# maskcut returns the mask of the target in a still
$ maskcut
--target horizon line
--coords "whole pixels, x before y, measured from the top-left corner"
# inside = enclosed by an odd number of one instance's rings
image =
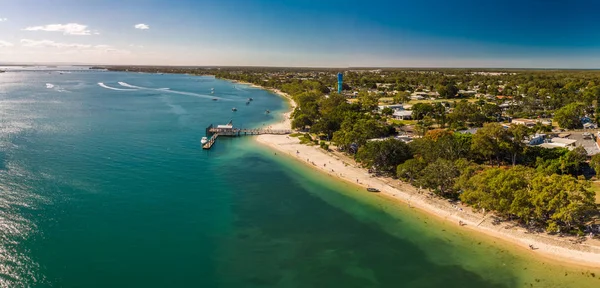
[[[463,70],[477,69],[484,70],[578,70],[582,71],[591,70],[600,70],[600,67],[596,68],[572,68],[550,67],[545,68],[537,67],[502,67],[469,67],[419,66],[349,66],[343,67],[339,66],[335,67],[317,66],[292,66],[250,65],[164,65],[142,64],[91,64],[81,63],[59,62],[12,62],[4,63],[0,62],[0,66],[54,66],[58,65],[69,66],[91,66],[114,67],[163,67],[186,68],[279,68],[283,69],[287,68],[310,69],[355,69],[362,70],[385,69],[414,69],[418,70],[429,69],[444,70],[442,69]]]

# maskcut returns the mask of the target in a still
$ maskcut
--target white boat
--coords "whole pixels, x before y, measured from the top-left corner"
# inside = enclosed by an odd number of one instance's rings
[[[202,137],[200,142],[202,143],[200,144],[204,144],[208,142],[208,138],[206,137]]]

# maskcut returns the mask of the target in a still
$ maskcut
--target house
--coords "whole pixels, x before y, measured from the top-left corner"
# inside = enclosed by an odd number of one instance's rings
[[[394,104],[392,105],[384,105],[378,106],[379,110],[380,111],[386,108],[389,108],[393,110],[404,110],[404,105],[402,104]]]
[[[399,140],[406,143],[409,143],[413,141],[413,137],[407,136],[396,136],[395,139]]]
[[[529,136],[527,140],[525,140],[527,144],[532,146],[539,145],[543,144],[545,139],[546,134],[537,134]]]
[[[423,100],[426,98],[420,95],[413,95],[415,96],[410,96],[410,99],[413,100]]]
[[[392,116],[394,119],[403,120],[408,120],[412,119],[412,111],[406,110],[395,110],[392,115]]]
[[[570,139],[566,138],[554,137],[549,142],[541,144],[540,147],[549,148],[564,148],[573,149],[575,148],[575,144],[578,140]]]
[[[477,128],[477,127],[475,128],[469,128],[471,129],[457,131],[458,133],[465,134],[474,134],[481,128]]]
[[[516,118],[518,119],[512,119],[511,123],[513,124],[520,125],[524,125],[528,127],[532,127],[535,126],[538,121],[536,120],[520,118]]]
[[[477,94],[477,91],[471,90],[459,90],[458,93],[459,95],[463,95],[468,97],[469,96],[473,96]]]

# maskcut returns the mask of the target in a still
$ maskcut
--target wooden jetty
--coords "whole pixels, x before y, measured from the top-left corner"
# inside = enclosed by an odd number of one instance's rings
[[[203,145],[203,149],[210,149],[214,144],[219,136],[236,137],[242,136],[261,135],[265,134],[284,135],[290,134],[294,131],[285,129],[251,128],[234,128],[231,120],[228,124],[224,125],[217,125],[216,127],[212,124],[206,128],[206,134],[211,136],[209,141]]]

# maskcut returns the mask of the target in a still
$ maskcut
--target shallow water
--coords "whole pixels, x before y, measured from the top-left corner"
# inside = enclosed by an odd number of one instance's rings
[[[331,179],[287,158],[275,155],[250,139],[220,138],[211,151],[202,151],[199,142],[209,124],[224,124],[232,119],[236,126],[259,127],[273,121],[276,113],[265,115],[264,110],[282,111],[286,106],[282,99],[265,91],[208,77],[104,72],[77,72],[66,74],[39,72],[8,72],[0,75],[0,287],[402,287],[599,287],[600,273],[592,277],[587,270],[546,264],[519,249],[470,234],[394,202]],[[249,96],[255,99],[250,105],[244,105]]]

